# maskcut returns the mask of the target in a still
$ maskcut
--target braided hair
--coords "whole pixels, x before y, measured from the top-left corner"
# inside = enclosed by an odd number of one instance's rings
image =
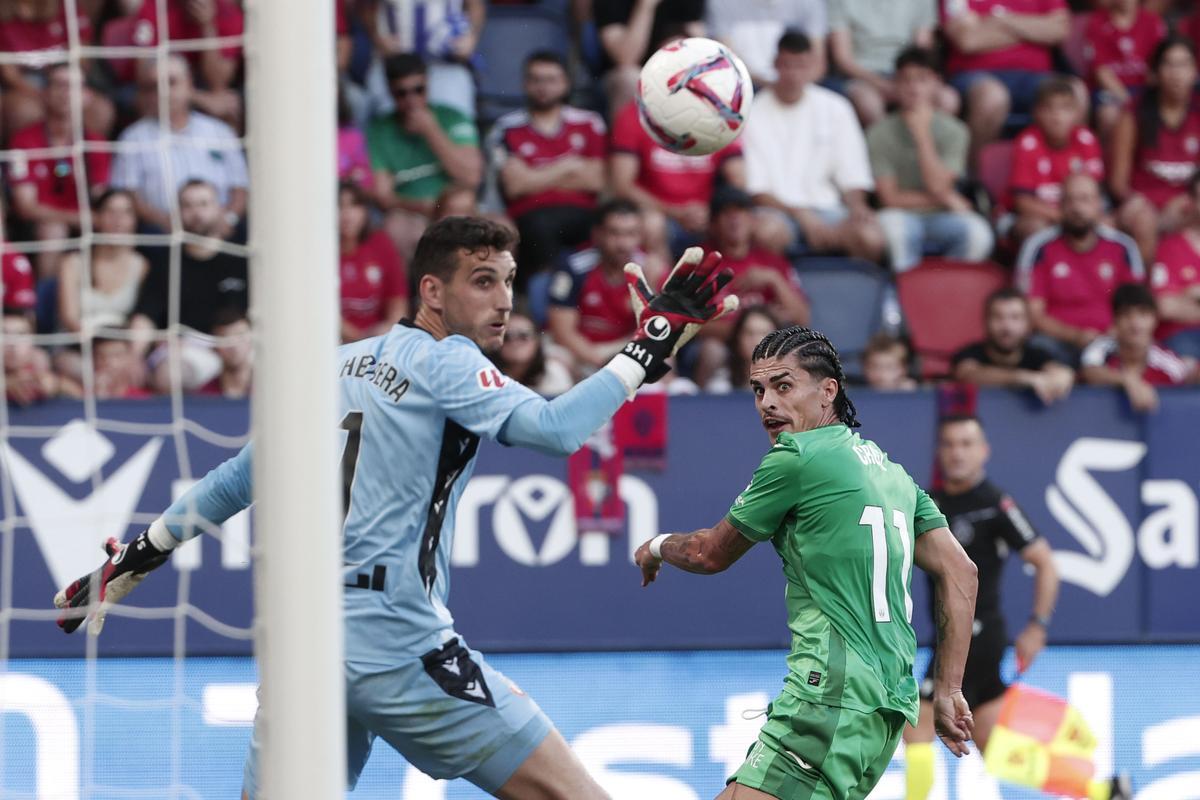
[[[779,358],[794,353],[802,369],[819,378],[832,378],[838,381],[838,391],[834,401],[834,410],[840,422],[853,429],[861,426],[856,416],[856,408],[845,392],[846,377],[836,349],[826,336],[817,331],[801,326],[791,326],[772,332],[763,338],[752,353],[753,362],[768,358]]]

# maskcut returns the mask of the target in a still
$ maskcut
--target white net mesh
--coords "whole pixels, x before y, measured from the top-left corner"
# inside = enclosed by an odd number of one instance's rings
[[[56,589],[99,565],[105,538],[127,539],[146,526],[200,475],[236,451],[247,439],[248,407],[188,397],[186,347],[234,344],[187,329],[180,320],[182,247],[189,243],[245,258],[246,247],[184,232],[175,187],[193,176],[177,174],[172,151],[182,144],[165,123],[152,138],[94,142],[84,132],[84,69],[88,62],[128,59],[154,63],[157,85],[155,113],[160,121],[171,119],[168,62],[173,54],[242,46],[241,36],[171,41],[168,0],[156,0],[157,44],[98,48],[82,42],[77,0],[64,0],[67,48],[0,55],[0,64],[38,72],[62,63],[71,68],[70,143],[45,148],[0,151],[5,176],[47,160],[68,162],[79,206],[79,225],[67,238],[6,240],[3,251],[11,254],[78,253],[80,286],[93,286],[93,254],[98,246],[158,248],[168,276],[167,320],[163,329],[139,332],[101,320],[83,319],[79,330],[46,331],[28,336],[17,326],[0,332],[6,362],[0,393],[10,396],[10,382],[23,378],[14,368],[36,347],[57,365],[77,359],[81,399],[0,406],[0,505],[0,713],[0,756],[0,798],[236,797],[244,748],[216,738],[227,773],[215,780],[198,766],[215,760],[195,732],[211,727],[247,724],[254,708],[252,668],[247,659],[217,669],[189,654],[249,654],[251,638],[248,517],[243,514],[183,547],[169,566],[132,596],[131,603],[114,607],[102,636],[59,633],[50,601]],[[95,228],[88,157],[98,152],[158,160],[170,225],[162,233],[104,233]],[[97,388],[98,341],[117,340],[155,354],[166,391],[157,399],[106,401]],[[228,142],[190,140],[185,145],[200,150],[228,146]],[[108,656],[170,656],[134,663]],[[193,582],[193,572],[204,569],[207,579]],[[35,355],[31,369],[49,360]],[[240,677],[229,692],[219,686]]]

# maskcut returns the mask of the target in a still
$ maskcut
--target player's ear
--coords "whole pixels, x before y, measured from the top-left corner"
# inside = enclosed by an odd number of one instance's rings
[[[426,274],[421,277],[418,288],[421,304],[437,312],[441,312],[444,308],[445,283],[434,274]]]
[[[839,393],[840,385],[836,378],[828,377],[822,380],[821,391],[822,397],[831,404],[833,403]]]

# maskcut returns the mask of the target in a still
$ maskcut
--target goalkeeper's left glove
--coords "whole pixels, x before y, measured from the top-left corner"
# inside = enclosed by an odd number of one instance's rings
[[[641,364],[646,370],[645,383],[655,383],[671,369],[665,359],[672,357],[707,323],[735,310],[738,306],[737,295],[728,295],[719,304],[712,301],[733,278],[733,271],[728,268],[718,271],[721,255],[716,251],[706,254],[700,247],[691,247],[684,252],[659,293],[654,293],[647,283],[639,265],[632,263],[625,265],[626,278],[638,324],[638,331],[621,352]]]
[[[74,581],[57,594],[54,599],[55,606],[63,610],[56,622],[65,633],[72,633],[81,625],[88,613],[87,608],[93,600],[99,605],[92,615],[88,630],[92,635],[100,634],[108,607],[120,601],[141,582],[148,573],[166,562],[170,553],[158,549],[149,538],[149,531],[144,531],[128,544],[122,544],[110,537],[103,546],[109,557],[98,569]]]

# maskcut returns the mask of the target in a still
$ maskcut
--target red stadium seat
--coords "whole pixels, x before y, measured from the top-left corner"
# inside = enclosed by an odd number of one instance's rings
[[[926,378],[942,377],[949,374],[951,356],[965,345],[983,338],[984,330],[982,311],[985,299],[992,292],[1009,284],[1010,280],[1006,270],[991,262],[980,263],[928,258],[915,268],[897,276],[898,295],[913,347],[920,359],[922,376]]]
[[[1080,12],[1072,15],[1070,29],[1067,37],[1061,45],[1061,52],[1067,63],[1075,74],[1083,78],[1086,74],[1086,66],[1084,54],[1086,44],[1085,37],[1085,30],[1092,12]]]
[[[1006,195],[1013,157],[1014,143],[1010,140],[1004,140],[991,143],[983,147],[979,154],[978,175],[980,181],[990,194],[994,203],[1001,203]]]

